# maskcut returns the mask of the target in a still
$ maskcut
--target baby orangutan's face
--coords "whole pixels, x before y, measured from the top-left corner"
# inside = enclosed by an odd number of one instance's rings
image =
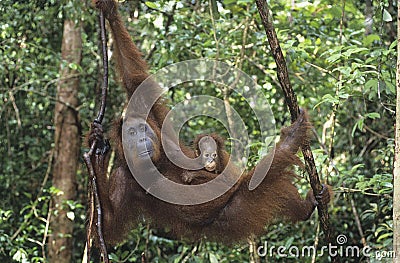
[[[202,164],[207,171],[215,171],[217,166],[217,157],[218,159],[217,150],[217,145],[215,141],[212,137],[208,136],[206,136],[200,139],[198,147],[200,151],[201,159]]]

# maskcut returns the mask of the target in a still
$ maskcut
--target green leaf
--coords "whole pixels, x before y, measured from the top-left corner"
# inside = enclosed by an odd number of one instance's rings
[[[210,253],[209,256],[210,263],[218,263],[218,260],[214,253]]]
[[[395,85],[394,85],[390,82],[385,82],[387,90],[386,88],[386,91],[387,93],[396,94],[396,92]]]
[[[328,11],[332,16],[336,18],[340,18],[342,16],[342,12],[341,7],[337,5],[333,5]]]
[[[363,44],[367,46],[371,44],[375,41],[380,41],[380,39],[379,35],[375,34],[371,34],[367,36],[366,36],[363,41]]]
[[[285,246],[287,248],[288,248],[292,246],[294,239],[294,237],[291,237],[286,241]]]
[[[223,1],[224,5],[228,5],[232,4],[236,2],[236,0],[225,0]]]
[[[327,94],[323,96],[321,101],[314,106],[314,109],[320,105],[321,104],[326,103],[337,104],[339,103],[339,99],[334,97],[330,94]]]
[[[363,51],[368,51],[368,49],[366,48],[351,48],[349,49],[343,53],[344,56],[349,57],[353,54],[362,52]]]
[[[78,64],[74,63],[69,63],[69,65],[68,65],[70,69],[75,70],[77,70],[79,66]]]
[[[396,40],[394,41],[393,41],[389,48],[390,49],[394,49],[397,45],[397,40]]]
[[[341,99],[347,100],[350,96],[350,94],[345,93],[341,93],[337,96]]]
[[[371,79],[367,81],[364,86],[365,86],[366,89],[375,88],[376,88],[378,84],[378,80],[376,79]]]
[[[388,188],[392,188],[391,189],[393,188],[393,184],[389,182],[384,182],[380,184],[380,186]]]
[[[392,237],[393,235],[393,234],[391,231],[390,233],[386,233],[382,235],[379,236],[377,240],[377,242],[381,242],[380,241],[385,239],[389,237]]]
[[[354,165],[351,169],[351,172],[354,173],[357,169],[362,168],[366,165],[362,164],[356,164],[358,165]]]
[[[147,1],[145,2],[146,6],[148,6],[150,8],[154,9],[158,9],[159,7],[157,3]]]
[[[333,63],[340,59],[341,55],[342,54],[333,54],[333,55],[328,57],[327,60],[328,62]]]
[[[386,22],[391,22],[393,20],[391,15],[385,8],[383,11],[383,20]]]
[[[380,118],[380,114],[375,112],[371,112],[373,113],[369,113],[364,116],[371,119],[373,119]]]
[[[352,132],[352,137],[354,137],[355,132],[357,129],[357,128],[361,131],[362,131],[364,123],[365,118],[360,118],[362,119],[359,119],[353,127]]]
[[[13,256],[13,260],[17,261],[18,262],[27,262],[28,255],[27,254],[25,250],[21,248],[16,251],[16,252]]]

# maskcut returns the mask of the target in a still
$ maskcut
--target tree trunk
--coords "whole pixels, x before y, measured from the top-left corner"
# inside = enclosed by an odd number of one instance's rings
[[[76,174],[79,160],[80,140],[80,128],[77,109],[78,103],[77,97],[79,85],[78,73],[75,67],[70,65],[79,65],[81,61],[82,43],[80,25],[76,25],[73,21],[68,19],[64,21],[64,27],[62,47],[62,56],[63,62],[60,69],[60,80],[57,87],[57,101],[55,107],[55,140],[54,163],[53,177],[52,182],[54,187],[58,189],[53,195],[52,204],[53,215],[50,222],[50,226],[52,233],[49,238],[48,249],[49,262],[55,262],[60,263],[67,262],[71,262],[72,250],[73,216],[66,201],[76,199]]]
[[[394,220],[393,233],[394,237],[393,242],[393,247],[395,252],[395,256],[392,262],[398,262],[400,255],[400,45],[397,45],[397,60],[396,83],[397,94],[396,103],[396,112],[395,135],[395,153],[394,172],[393,170],[394,178],[394,183],[393,206],[393,222]],[[398,5],[397,24],[397,35],[398,41],[400,38],[400,5]]]

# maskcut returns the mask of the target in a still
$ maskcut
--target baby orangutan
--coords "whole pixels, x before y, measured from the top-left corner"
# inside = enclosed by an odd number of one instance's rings
[[[202,134],[197,136],[194,142],[195,153],[196,157],[200,157],[200,161],[205,170],[218,174],[222,172],[226,166],[229,160],[229,154],[225,150],[224,142],[222,138],[216,134],[206,135],[207,134]]]
[[[200,162],[201,170],[209,172],[210,173],[196,173],[188,171],[182,175],[184,183],[192,184],[196,184],[195,179],[197,179],[203,183],[211,180],[215,178],[220,174],[226,169],[227,169],[223,179],[226,181],[228,178],[232,177],[232,180],[237,180],[239,176],[240,172],[238,167],[236,167],[233,163],[229,165],[230,157],[229,153],[225,150],[224,139],[217,134],[213,133],[214,134],[201,134],[196,137],[193,143],[195,153],[196,161]]]

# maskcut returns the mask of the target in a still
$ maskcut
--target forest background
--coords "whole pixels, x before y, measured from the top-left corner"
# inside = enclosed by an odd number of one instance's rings
[[[5,262],[33,262],[54,261],[54,252],[62,250],[67,256],[65,262],[79,262],[84,252],[87,197],[87,172],[81,156],[88,149],[82,142],[97,111],[102,77],[97,14],[88,1],[67,0],[25,1],[2,0],[0,4],[0,139],[0,258]],[[329,208],[330,218],[335,236],[345,237],[347,245],[372,248],[371,258],[360,256],[347,257],[347,262],[365,262],[391,258],[393,249],[393,197],[394,129],[396,105],[396,75],[397,1],[320,0],[316,1],[269,1],[281,47],[285,55],[292,83],[301,107],[308,111],[315,129],[312,147],[321,179],[334,187],[335,195]],[[175,1],[165,0],[151,2],[121,1],[120,10],[132,37],[142,51],[153,72],[169,64],[190,59],[203,58],[218,59],[244,71],[260,85],[272,108],[278,129],[290,123],[290,117],[276,75],[276,68],[254,1],[246,0]],[[112,249],[110,255],[114,262],[140,262],[143,252],[151,262],[289,262],[298,262],[297,258],[283,257],[276,253],[261,258],[256,252],[257,248],[266,244],[286,247],[321,246],[323,234],[318,225],[318,216],[315,212],[309,221],[292,225],[281,222],[267,227],[265,236],[231,247],[204,241],[193,244],[164,238],[145,224],[133,230],[128,241]],[[106,130],[121,113],[125,96],[112,70],[105,122]],[[200,117],[189,121],[181,138],[189,145],[195,134],[214,131],[224,134],[226,130],[215,120]],[[226,96],[214,87],[202,87],[201,94],[214,94],[227,101],[244,116],[251,116],[240,97],[235,95]],[[70,61],[65,59],[62,52],[67,36],[72,39],[79,56]],[[172,101],[181,101],[194,86],[186,89],[172,89],[169,94]],[[260,144],[248,145],[251,152],[250,166],[262,157]],[[310,187],[304,171],[296,183],[303,195]],[[245,124],[256,139],[259,135],[257,123],[250,117]],[[300,262],[329,262],[326,254],[319,258],[305,257]],[[60,120],[56,113],[62,110],[70,111],[69,121]],[[57,237],[70,239],[70,245],[53,245]],[[68,234],[57,236],[62,225],[70,230]],[[69,140],[70,146],[60,146],[61,139]],[[58,220],[61,211],[68,211],[62,215],[66,220]],[[75,29],[67,35],[66,27]],[[56,167],[61,157],[64,165]],[[59,171],[70,172],[67,177]]]

